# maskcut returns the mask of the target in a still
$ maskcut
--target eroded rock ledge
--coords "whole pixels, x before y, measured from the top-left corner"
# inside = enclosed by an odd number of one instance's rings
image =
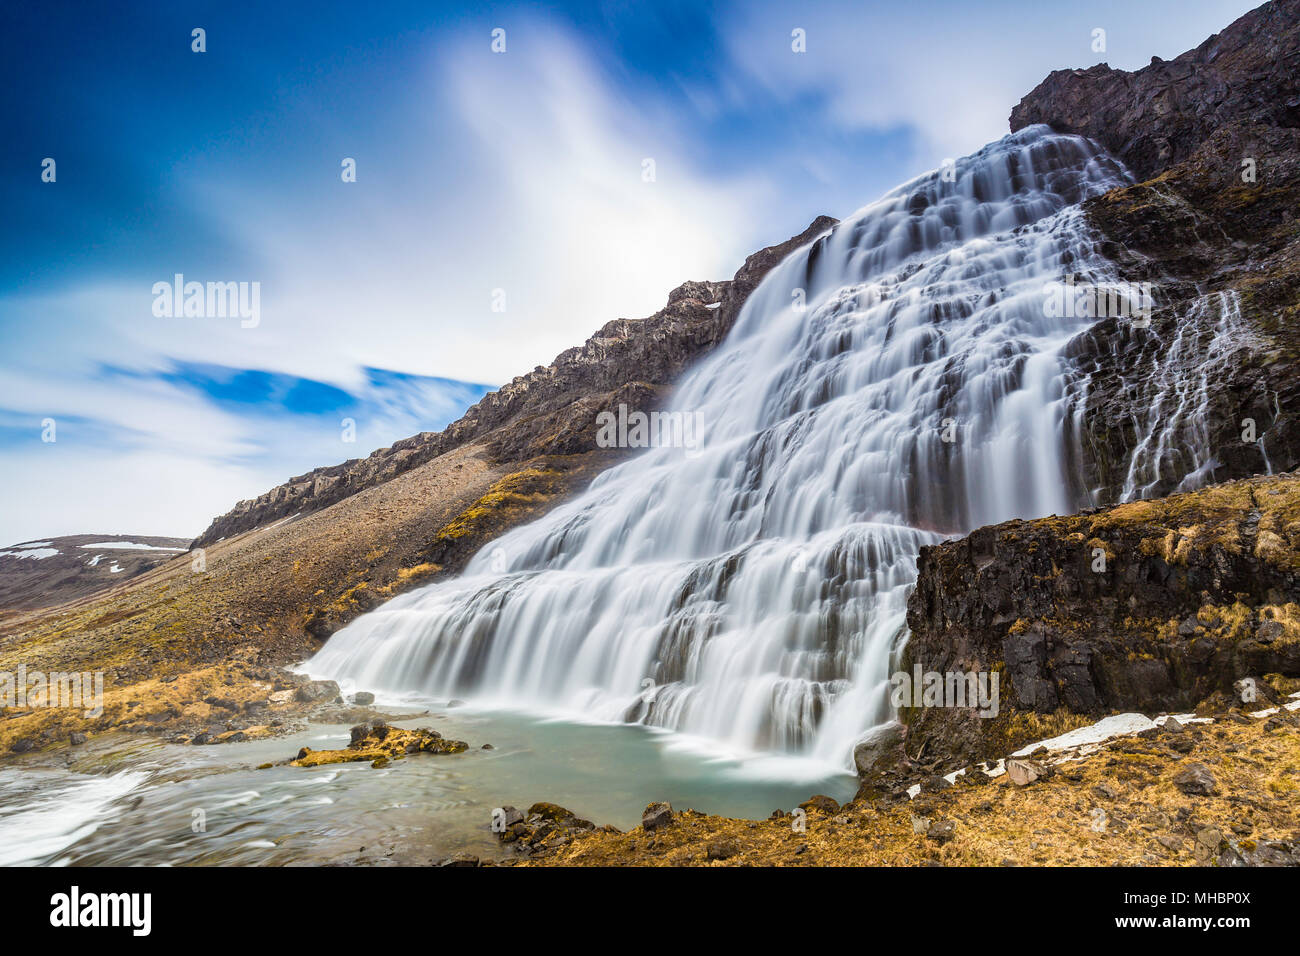
[[[942,755],[949,765],[990,756],[1043,734],[1053,716],[1121,711],[1190,710],[1215,695],[1231,695],[1238,679],[1255,678],[1261,695],[1269,694],[1268,676],[1300,677],[1300,477],[1295,473],[1231,482],[1159,500],[1135,502],[1073,516],[1008,522],[978,530],[966,537],[921,550],[917,587],[908,604],[910,636],[903,667],[941,672],[968,671],[999,674],[1000,712],[996,718],[980,718],[973,707],[921,707],[904,710],[908,754]]]

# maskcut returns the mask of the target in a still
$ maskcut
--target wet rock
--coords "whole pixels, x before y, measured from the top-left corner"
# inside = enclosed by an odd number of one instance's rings
[[[418,728],[411,730],[390,727],[380,718],[352,728],[350,745],[344,750],[314,751],[304,747],[292,762],[292,766],[311,767],[334,763],[368,761],[378,769],[409,754],[427,753],[432,754],[457,754],[469,749],[466,742],[443,738],[441,734],[429,728]]]
[[[466,854],[464,855],[459,855],[443,860],[439,865],[442,867],[476,867],[480,866],[480,861],[478,857]]]
[[[36,745],[35,741],[30,738],[23,738],[13,742],[10,748],[11,752],[18,753],[23,753],[30,752],[35,749]]]
[[[508,828],[516,824],[524,822],[525,818],[523,812],[512,806],[500,807],[501,812],[499,816],[500,824],[502,828]]]
[[[74,746],[83,744],[87,741],[87,736],[85,733],[74,731],[69,735],[69,743]]]
[[[361,691],[354,694],[352,698],[352,703],[358,706],[369,706],[374,704],[375,700],[375,695],[370,692]]]
[[[905,737],[905,728],[900,722],[891,722],[875,728],[855,745],[853,755],[856,768],[860,777],[865,777],[875,768],[886,769],[890,766],[907,760],[902,748]]]

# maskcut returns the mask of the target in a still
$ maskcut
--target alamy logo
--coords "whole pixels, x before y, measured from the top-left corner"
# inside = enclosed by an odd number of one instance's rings
[[[44,707],[51,708],[84,708],[84,717],[97,718],[103,715],[104,672],[54,672],[28,671],[26,665],[20,665],[16,672],[0,671],[0,707],[19,709]]]
[[[207,282],[185,281],[183,274],[177,273],[171,283],[160,281],[151,286],[154,299],[152,309],[153,315],[160,318],[181,317],[208,318],[239,317],[241,328],[256,328],[260,323],[260,281]]]
[[[669,447],[686,449],[689,454],[698,448],[703,427],[703,417],[701,412],[652,412],[648,414],[639,410],[629,411],[626,403],[619,403],[617,413],[602,410],[596,417],[598,428],[596,443],[599,448],[632,448]]]
[[[901,671],[891,675],[891,702],[895,708],[910,707],[978,707],[978,715],[985,718],[996,717],[999,712],[999,674],[994,672],[959,671],[941,672],[923,672],[918,663],[911,674]]]
[[[81,893],[78,886],[73,885],[68,893],[54,894],[51,898],[50,925],[56,927],[130,927],[136,937],[148,936],[151,931],[151,893]]]

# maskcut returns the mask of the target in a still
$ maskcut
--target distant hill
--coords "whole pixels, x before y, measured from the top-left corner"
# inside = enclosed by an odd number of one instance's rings
[[[0,614],[50,607],[113,587],[169,560],[186,554],[189,539],[169,537],[130,535],[81,534],[28,541],[0,549]]]

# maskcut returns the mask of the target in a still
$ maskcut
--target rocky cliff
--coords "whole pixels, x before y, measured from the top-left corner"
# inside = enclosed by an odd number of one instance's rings
[[[1154,57],[1149,66],[1131,73],[1104,65],[1053,72],[1014,108],[1009,119],[1012,132],[1034,123],[1045,123],[1060,131],[1088,135],[1124,161],[1139,179],[1149,179],[1193,156],[1212,135],[1226,127],[1253,126],[1295,129],[1300,123],[1300,0],[1273,0],[1246,14],[1222,31],[1170,62]]]
[[[837,220],[821,215],[802,234],[751,255],[730,281],[687,281],[670,293],[666,307],[644,320],[615,319],[604,326],[581,345],[561,353],[550,366],[539,367],[486,396],[442,432],[418,434],[359,459],[317,469],[289,481],[252,500],[241,501],[229,512],[216,519],[194,542],[196,548],[297,513],[315,511],[391,479],[452,450],[475,442],[486,445],[495,463],[520,461],[540,455],[569,455],[595,450],[596,414],[622,403],[648,412],[657,406],[669,387],[688,366],[724,339],[745,300],[765,274],[788,254],[833,227]]]
[[[1131,73],[1104,66],[1054,72],[1019,104],[1010,116],[1013,131],[1034,122],[1093,137],[1125,162],[1140,182],[1089,201],[1086,213],[1105,238],[1102,251],[1115,262],[1124,281],[1151,283],[1156,305],[1148,328],[1109,316],[1070,344],[1069,351],[1090,377],[1086,409],[1081,418],[1082,465],[1097,504],[1179,491],[1186,474],[1196,483],[1292,469],[1300,464],[1300,377],[1294,374],[1300,351],[1300,9],[1300,0],[1274,0],[1249,13],[1190,52]]]
[[[1073,726],[1080,716],[1123,710],[1189,710],[1208,701],[1229,702],[1236,681],[1252,677],[1265,701],[1277,682],[1300,676],[1300,478],[1300,244],[1300,0],[1277,0],[1259,7],[1187,54],[1131,73],[1100,66],[1052,73],[1011,112],[1012,130],[1035,122],[1092,137],[1124,161],[1139,181],[1089,201],[1084,207],[1122,281],[1151,283],[1156,303],[1148,327],[1124,317],[1104,317],[1066,348],[1088,377],[1085,405],[1077,421],[1083,470],[1097,507],[1077,516],[1001,524],[922,552],[909,611],[904,670],[998,673],[1003,703],[997,718],[980,718],[972,708],[905,708],[906,752],[953,765]]]
[[[1255,679],[1261,708],[1274,696],[1266,676],[1300,677],[1300,487],[1300,476],[1293,474],[1235,481],[1184,495],[1130,503],[1074,516],[1010,522],[980,529],[966,537],[921,550],[917,585],[908,605],[909,644],[905,652],[904,670],[999,673],[1000,714],[982,719],[971,706],[906,710],[909,752],[943,753],[955,762],[1006,751],[1024,714],[1189,711],[1206,701],[1227,700],[1243,677]]]

